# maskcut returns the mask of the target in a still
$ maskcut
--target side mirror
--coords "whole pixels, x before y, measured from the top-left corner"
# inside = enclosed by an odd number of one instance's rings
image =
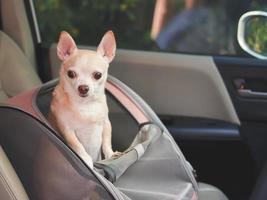
[[[242,15],[239,20],[238,27],[237,36],[238,42],[242,49],[251,55],[257,58],[262,59],[267,59],[267,12],[259,11],[251,11]]]

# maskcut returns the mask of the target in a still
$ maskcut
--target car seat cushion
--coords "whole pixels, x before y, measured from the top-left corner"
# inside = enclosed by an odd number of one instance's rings
[[[4,33],[5,32],[0,31],[0,47],[1,51],[0,58],[0,101],[7,97],[11,97],[23,91],[28,90],[41,83],[41,82],[37,74],[31,66],[30,62],[28,60],[21,50],[9,36]]]

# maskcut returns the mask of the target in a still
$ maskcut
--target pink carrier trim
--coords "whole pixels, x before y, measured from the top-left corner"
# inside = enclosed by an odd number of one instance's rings
[[[140,124],[145,123],[149,121],[145,114],[141,111],[138,107],[121,89],[109,82],[106,83],[106,88],[111,94],[115,96],[118,100],[132,115],[137,121]],[[33,101],[35,96],[38,91],[38,87],[28,91],[20,94],[7,100],[5,103],[20,109],[30,114],[39,119],[43,118],[41,117],[40,117],[38,112],[35,109],[33,105]]]
[[[147,117],[145,115],[137,106],[129,97],[127,97],[123,91],[111,83],[109,82],[107,82],[106,85],[106,89],[119,100],[119,101],[133,116],[137,121],[140,124],[145,123],[149,121]]]
[[[33,100],[35,95],[36,95],[37,90],[35,87],[34,89],[24,92],[7,100],[5,103],[16,108],[18,108],[30,114],[39,119],[40,119],[39,115],[38,114],[34,109],[32,103]]]
[[[195,191],[191,199],[192,200],[198,200],[197,193],[196,195]]]

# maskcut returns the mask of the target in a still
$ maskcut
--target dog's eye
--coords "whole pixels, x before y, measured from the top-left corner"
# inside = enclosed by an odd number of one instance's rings
[[[95,72],[94,71],[93,76],[95,80],[99,80],[102,76],[102,73],[98,72]]]
[[[68,77],[72,79],[76,77],[76,73],[74,71],[70,70],[68,70],[67,73]]]

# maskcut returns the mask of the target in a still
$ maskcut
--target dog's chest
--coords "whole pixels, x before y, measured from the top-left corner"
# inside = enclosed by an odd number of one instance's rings
[[[103,109],[103,105],[99,104],[92,104],[89,106],[77,108],[77,111],[76,116],[74,115],[72,120],[70,120],[75,131],[75,133],[79,140],[82,144],[87,152],[92,157],[93,161],[97,161],[97,160],[101,159],[101,151],[102,139],[103,127],[106,116],[106,114]]]
[[[85,149],[88,154],[92,157],[93,161],[101,160],[101,154],[102,136],[104,123],[107,117],[107,113],[103,104],[93,103],[85,106],[80,106],[75,107],[75,111],[67,109],[62,107],[61,112],[57,113],[63,118],[65,125],[72,129],[75,133],[77,138],[81,142]]]
[[[82,144],[87,152],[92,157],[93,161],[96,161],[101,159],[101,153],[102,137],[103,127],[103,123],[89,123],[87,124],[80,124],[80,126],[76,126],[75,129],[75,133],[79,140]]]

